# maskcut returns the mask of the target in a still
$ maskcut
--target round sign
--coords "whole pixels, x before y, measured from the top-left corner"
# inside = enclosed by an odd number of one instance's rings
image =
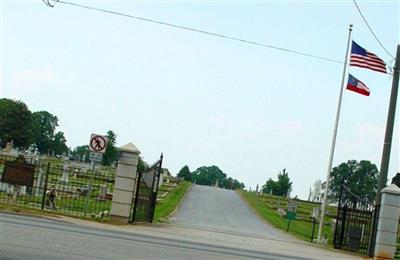
[[[102,136],[98,136],[100,135],[93,137],[90,142],[90,145],[93,150],[97,152],[100,152],[105,149],[106,145],[106,139]]]

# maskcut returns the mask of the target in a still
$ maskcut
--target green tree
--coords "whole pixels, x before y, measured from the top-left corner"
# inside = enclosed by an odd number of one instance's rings
[[[190,172],[188,165],[183,167],[176,176],[185,179],[183,180],[190,181],[196,183],[200,185],[209,185],[207,186],[216,185],[218,182],[218,187],[228,189],[244,189],[245,185],[237,180],[230,177],[228,179],[226,174],[220,169],[214,165],[212,166],[202,166],[196,169],[194,172]]]
[[[283,171],[278,173],[277,176],[278,180],[276,181],[275,181],[270,178],[267,180],[266,184],[262,186],[263,193],[271,194],[272,193],[273,195],[286,197],[291,190],[292,188],[292,182],[291,182],[287,171],[286,173],[286,169],[283,169]]]
[[[375,198],[377,189],[378,177],[379,172],[375,164],[374,164],[369,161],[363,160],[359,162],[355,160],[348,160],[346,163],[344,162],[337,166],[333,168],[331,173],[329,191],[328,195],[331,201],[335,202],[338,201],[340,190],[342,184],[349,190],[354,194],[360,198],[363,198],[371,202],[373,202]],[[346,192],[342,196],[349,196],[349,199],[353,199],[355,197]]]
[[[207,185],[211,186],[216,184],[218,179],[219,188],[223,182],[223,181],[227,176],[225,173],[216,166],[212,165],[214,166],[204,166],[200,167],[193,172],[193,178],[196,182],[198,184],[203,185]]]
[[[55,155],[59,155],[66,154],[68,153],[69,149],[66,144],[66,139],[63,132],[60,131],[56,133],[55,134],[50,144],[50,151],[53,151]]]
[[[81,146],[77,146],[72,152],[72,154],[71,154],[74,160],[84,160],[85,162],[89,162],[89,154],[90,156],[89,146],[87,145],[83,145]]]
[[[13,141],[15,147],[26,148],[32,143],[32,114],[26,105],[26,104],[21,101],[12,100],[3,98],[4,99],[0,99],[0,144],[2,148],[8,142]]]
[[[223,181],[219,181],[219,187],[232,190],[239,189],[244,189],[244,184],[235,179],[234,179],[230,177],[226,178],[221,180]]]
[[[399,188],[400,186],[400,173],[398,173],[392,178],[392,182],[390,183],[397,185]]]
[[[107,165],[109,166],[118,159],[118,151],[115,145],[116,145],[116,134],[111,130],[110,129],[107,133],[108,141],[107,145],[106,150],[103,156],[102,163],[103,165]]]
[[[191,173],[189,168],[186,164],[178,173],[177,176],[178,178],[182,178],[186,181],[192,181],[192,173]]]
[[[146,164],[142,158],[140,157],[139,157],[137,169],[138,172],[145,172],[147,169]]]
[[[32,113],[32,121],[33,141],[38,149],[40,153],[45,154],[43,153],[48,153],[53,150],[52,144],[54,144],[55,134],[55,130],[58,125],[58,118],[50,113],[46,111],[40,111]]]
[[[266,194],[273,194],[274,189],[275,191],[276,182],[274,181],[270,178],[269,178],[266,183],[266,184],[262,186],[262,192]]]
[[[276,195],[286,197],[288,194],[292,189],[292,182],[291,182],[287,172],[286,173],[286,169],[283,169],[282,173],[278,173],[277,178],[278,176],[278,180],[276,184]]]

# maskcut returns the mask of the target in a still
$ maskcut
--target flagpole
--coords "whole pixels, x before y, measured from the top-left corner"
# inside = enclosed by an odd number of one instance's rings
[[[399,83],[400,56],[400,45],[397,45],[397,48],[395,64],[393,71],[393,77],[391,93],[386,127],[382,156],[380,169],[378,183],[377,193],[375,202],[375,206],[379,206],[381,201],[381,190],[386,187],[388,172],[390,157],[392,141],[393,132],[395,117],[396,108]]]
[[[352,29],[353,25],[351,23],[349,26],[349,30],[347,44],[346,52],[343,70],[342,78],[340,87],[340,91],[337,109],[336,115],[336,119],[334,129],[329,160],[328,165],[325,187],[323,200],[320,220],[317,240],[319,243],[322,242],[322,238],[324,222],[325,215],[326,209],[327,197],[329,186],[330,175],[332,167],[334,152],[336,143],[336,139],[341,108],[342,99],[345,79],[348,60],[349,48],[351,36]]]

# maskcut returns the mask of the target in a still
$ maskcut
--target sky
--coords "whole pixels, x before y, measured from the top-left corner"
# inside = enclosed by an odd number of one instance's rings
[[[186,164],[192,171],[203,165],[218,165],[227,175],[242,181],[248,189],[261,185],[285,168],[293,182],[292,195],[307,199],[310,187],[318,178],[325,181],[343,68],[340,64],[234,41],[58,3],[52,9],[40,1],[0,0],[0,46],[1,74],[0,97],[20,100],[26,103],[31,111],[46,110],[60,118],[58,130],[64,132],[69,147],[88,144],[91,133],[105,134],[111,128],[117,135],[117,147],[131,142],[136,145],[145,161],[154,162],[164,152],[164,165],[175,175]],[[375,40],[351,1],[87,1],[65,0],[90,6],[227,35],[329,58],[344,62],[349,24],[354,24],[352,39],[393,66],[393,60]],[[349,91],[344,92],[333,166],[351,159],[371,161],[380,167],[392,76],[350,66],[348,71],[367,85],[371,91],[369,98]],[[383,44],[393,56],[400,41],[399,1],[359,1],[358,5]],[[397,113],[389,172],[390,179],[399,169],[399,108]]]

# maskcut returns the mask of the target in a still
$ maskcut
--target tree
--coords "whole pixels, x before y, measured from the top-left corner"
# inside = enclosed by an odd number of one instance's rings
[[[309,200],[313,202],[317,201],[317,202],[321,200],[322,194],[321,195],[323,188],[323,184],[322,180],[319,179],[314,182],[312,190],[310,196]]]
[[[283,171],[278,173],[277,175],[278,181],[273,181],[270,177],[268,180],[264,186],[263,184],[262,190],[263,188],[263,193],[272,194],[277,196],[281,196],[286,197],[291,190],[292,188],[292,182],[290,182],[290,179],[287,172],[286,173],[286,169],[283,169]]]
[[[140,156],[138,160],[137,171],[140,172],[145,172],[147,168],[147,166],[145,165],[147,165],[141,157]]]
[[[44,154],[45,153],[49,153],[50,150],[55,150],[51,147],[55,137],[55,130],[58,125],[58,118],[50,113],[46,111],[39,111],[32,113],[32,121],[33,141],[38,149],[40,153]]]
[[[218,187],[228,189],[244,189],[245,185],[237,180],[230,177],[228,179],[226,174],[218,167],[213,165],[214,166],[202,166],[198,168],[193,172],[191,173],[188,166],[184,166],[176,176],[185,179],[183,180],[190,181],[196,183],[200,185],[207,185],[209,186],[218,184]]]
[[[0,99],[0,146],[3,147],[8,142],[13,141],[15,147],[26,148],[32,143],[32,114],[26,105],[26,104],[21,101],[12,100],[3,98],[4,99]]]
[[[338,202],[341,185],[343,185],[352,193],[358,197],[365,199],[370,202],[373,202],[375,199],[377,189],[378,177],[379,172],[375,164],[374,164],[369,161],[363,160],[359,162],[355,160],[349,160],[345,163],[343,163],[333,168],[330,176],[329,197],[333,202]],[[350,197],[351,195],[345,191],[342,196],[349,196],[349,199],[354,199],[354,196]]]
[[[118,159],[118,151],[116,147],[115,148],[116,142],[116,134],[111,130],[110,129],[107,133],[108,141],[107,146],[105,152],[103,156],[102,163],[103,165],[107,165],[109,166]]]
[[[278,173],[278,179],[276,189],[276,195],[286,197],[292,189],[292,182],[290,182],[290,179],[287,172],[286,173],[286,169],[283,169],[282,173]]]
[[[270,178],[269,178],[266,183],[266,184],[262,186],[262,192],[266,194],[273,194],[273,190],[274,191],[276,186],[276,182],[274,181]]]
[[[221,171],[218,167],[213,165],[214,166],[204,166],[200,167],[193,172],[193,178],[196,182],[198,184],[203,185],[207,185],[211,186],[216,184],[218,179],[219,188],[222,183],[222,182],[227,176],[226,174]]]
[[[392,182],[390,183],[397,185],[399,188],[400,186],[400,173],[398,173],[392,178]]]
[[[66,139],[63,132],[60,131],[56,133],[51,141],[50,146],[50,151],[53,151],[55,155],[59,155],[66,154],[68,153],[69,149],[66,144]]]
[[[238,180],[234,179],[233,182],[233,188],[231,189],[239,189],[243,190],[245,187],[244,183],[239,182]]]
[[[89,162],[89,154],[90,156],[89,146],[87,145],[81,145],[83,146],[78,146],[73,150],[71,154],[74,160],[76,160],[81,161],[81,160],[85,162]]]
[[[188,166],[186,165],[178,172],[177,176],[178,178],[182,178],[186,181],[192,181],[192,173],[190,171]]]

